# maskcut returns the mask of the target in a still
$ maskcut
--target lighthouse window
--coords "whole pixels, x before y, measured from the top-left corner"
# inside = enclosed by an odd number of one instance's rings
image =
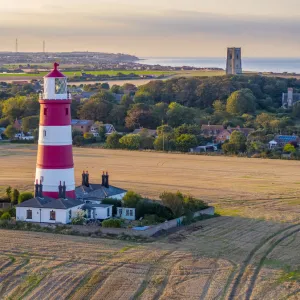
[[[55,94],[66,94],[67,92],[67,85],[66,78],[55,78]]]
[[[67,107],[65,110],[65,114],[68,115],[69,113],[69,109]]]
[[[43,136],[46,137],[46,130],[43,130]]]
[[[56,220],[56,215],[55,211],[50,211],[50,220]]]
[[[47,108],[44,108],[44,114],[46,117],[47,113]]]

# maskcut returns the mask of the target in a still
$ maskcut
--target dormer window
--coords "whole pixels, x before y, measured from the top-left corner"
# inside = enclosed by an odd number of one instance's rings
[[[67,85],[66,78],[55,78],[55,94],[66,94],[67,92]]]

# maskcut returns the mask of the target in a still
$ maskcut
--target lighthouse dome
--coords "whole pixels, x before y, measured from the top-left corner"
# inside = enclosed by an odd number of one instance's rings
[[[42,96],[43,101],[44,100],[64,100],[69,99],[69,95],[67,89],[67,77],[61,73],[58,69],[59,64],[58,63],[54,63],[54,67],[52,71],[47,75],[44,78],[44,92]]]

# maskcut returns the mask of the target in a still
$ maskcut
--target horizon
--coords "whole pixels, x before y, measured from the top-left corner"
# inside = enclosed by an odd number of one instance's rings
[[[228,45],[242,46],[244,57],[297,57],[300,52],[300,42],[294,37],[298,35],[300,27],[299,14],[300,4],[298,0],[287,0],[283,3],[278,1],[266,0],[248,0],[242,3],[238,0],[215,0],[207,1],[187,0],[183,3],[179,0],[154,0],[150,2],[141,2],[137,0],[127,0],[125,5],[122,0],[89,0],[88,4],[80,0],[66,0],[62,2],[58,0],[30,0],[23,2],[12,0],[0,8],[0,51],[13,51],[15,47],[15,39],[19,38],[19,51],[24,52],[33,52],[42,48],[43,39],[46,41],[46,52],[53,52],[55,48],[60,52],[72,52],[75,48],[79,51],[123,53],[127,53],[141,57],[223,57],[226,53],[226,49]]]

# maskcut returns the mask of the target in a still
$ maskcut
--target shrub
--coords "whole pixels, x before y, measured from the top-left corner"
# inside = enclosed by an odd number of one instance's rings
[[[102,227],[107,228],[121,228],[122,224],[122,221],[118,219],[107,219],[109,220],[104,220],[102,223]]]
[[[0,219],[3,220],[11,220],[11,214],[10,216],[9,212],[4,212],[1,217]]]
[[[117,214],[117,207],[122,207],[122,202],[120,200],[109,198],[105,198],[107,199],[102,200],[102,204],[109,204],[113,205],[113,216]]]
[[[142,220],[140,225],[142,226],[155,225],[163,222],[166,220],[163,218],[161,218],[154,214],[149,214],[148,216],[148,214],[144,216],[143,220]]]
[[[141,136],[138,134],[130,134],[123,136],[119,141],[122,147],[126,148],[127,149],[133,150],[137,150],[140,148],[141,140]]]
[[[173,218],[173,214],[169,208],[162,205],[158,202],[153,202],[146,199],[143,199],[137,203],[136,210],[136,218],[138,219],[142,217],[145,217],[145,215],[151,215],[153,214],[160,218],[164,220],[169,220]]]
[[[208,207],[208,206],[204,201],[197,199],[190,195],[184,195],[183,203],[185,212],[187,213],[190,212],[194,212],[199,211]]]
[[[85,211],[84,211],[80,209],[78,211],[77,209],[76,215],[75,217],[71,219],[71,223],[74,225],[82,225],[84,224],[86,220],[85,219]]]
[[[123,198],[123,202],[125,207],[134,208],[136,208],[137,205],[140,200],[142,200],[142,196],[132,191],[128,191],[124,197]]]
[[[84,132],[83,138],[84,136],[84,139],[88,140],[93,138],[95,136],[91,133],[87,133],[89,132],[85,133]]]
[[[18,203],[18,199],[20,194],[18,190],[16,189],[14,189],[11,194],[11,198],[10,196],[11,201],[13,204],[17,204]]]
[[[121,147],[119,140],[123,136],[119,134],[115,132],[115,133],[110,134],[107,138],[106,141],[106,147],[112,149],[117,149]]]
[[[20,194],[18,198],[18,202],[19,204],[33,198],[34,197],[33,193],[29,192],[24,192]]]
[[[73,140],[73,144],[77,146],[82,146],[84,143],[84,137],[82,136],[76,135],[78,136],[75,136]]]
[[[184,207],[183,194],[178,191],[177,193],[167,192],[162,193],[160,196],[160,198],[165,206],[169,207],[175,217],[179,217],[183,215],[184,211]]]

